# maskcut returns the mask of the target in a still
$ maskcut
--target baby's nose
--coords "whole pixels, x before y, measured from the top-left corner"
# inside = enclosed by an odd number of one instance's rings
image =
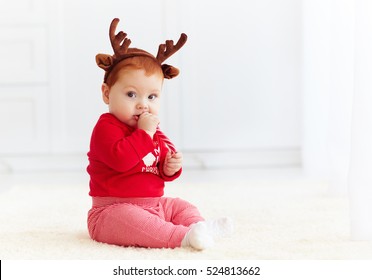
[[[147,109],[148,108],[148,104],[146,102],[142,101],[137,104],[137,109]]]

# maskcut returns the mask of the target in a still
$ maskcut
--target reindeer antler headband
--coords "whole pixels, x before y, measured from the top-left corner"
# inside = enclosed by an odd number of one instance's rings
[[[176,52],[186,43],[187,39],[187,34],[182,33],[178,41],[175,46],[172,40],[166,40],[165,44],[160,44],[159,47],[158,52],[156,57],[149,53],[141,49],[133,48],[129,48],[130,43],[131,45],[131,40],[127,38],[127,34],[122,31],[115,35],[116,28],[119,22],[119,18],[114,18],[111,23],[109,31],[109,35],[112,47],[114,51],[114,55],[100,54],[96,54],[96,61],[97,65],[105,71],[104,82],[106,82],[108,76],[115,66],[120,62],[125,59],[136,56],[146,56],[151,58],[158,62],[164,74],[164,78],[169,79],[176,77],[179,73],[179,70],[171,65],[163,64],[164,61]]]

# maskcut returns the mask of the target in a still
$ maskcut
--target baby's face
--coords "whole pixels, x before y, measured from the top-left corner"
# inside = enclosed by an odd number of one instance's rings
[[[160,100],[163,78],[161,75],[157,74],[146,76],[144,70],[128,70],[120,71],[120,76],[116,83],[110,88],[105,90],[103,85],[102,89],[104,102],[109,105],[109,112],[117,117],[122,122],[132,127],[137,127],[139,117],[142,113],[147,112],[151,114],[158,115],[160,107]]]

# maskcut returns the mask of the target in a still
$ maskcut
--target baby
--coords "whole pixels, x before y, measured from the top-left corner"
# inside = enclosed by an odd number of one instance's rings
[[[96,59],[97,65],[105,71],[104,82],[101,89],[104,103],[108,105],[109,113],[102,114],[92,132],[87,170],[90,176],[90,195],[92,199],[92,207],[88,214],[88,227],[91,238],[97,241],[116,245],[160,248],[191,247],[198,250],[202,250],[212,246],[216,238],[229,234],[232,229],[231,221],[227,218],[205,221],[195,206],[181,199],[164,197],[164,182],[174,180],[179,177],[182,171],[182,155],[160,129],[158,116],[164,78],[171,79],[179,74],[178,68],[162,63],[185,44],[187,36],[183,33],[175,46],[171,40],[161,44],[156,57],[143,50],[129,47],[130,41],[124,32],[114,33],[120,19],[114,19],[111,24],[109,33],[114,55],[97,54]]]

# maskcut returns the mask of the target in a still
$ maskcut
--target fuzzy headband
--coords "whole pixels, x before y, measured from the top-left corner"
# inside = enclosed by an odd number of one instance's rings
[[[159,47],[158,52],[156,57],[149,53],[141,49],[133,48],[129,48],[131,40],[127,38],[127,34],[122,31],[115,35],[116,28],[119,22],[119,18],[114,18],[111,23],[109,31],[109,35],[112,47],[114,51],[114,55],[100,54],[96,54],[96,61],[97,65],[105,71],[104,82],[106,83],[108,76],[113,69],[117,64],[123,60],[131,57],[140,56],[146,56],[151,58],[157,61],[163,72],[164,78],[171,79],[175,77],[179,74],[179,70],[171,65],[163,64],[164,61],[176,52],[186,43],[187,39],[187,34],[182,33],[178,41],[175,46],[172,40],[166,40],[165,44],[160,44]]]

